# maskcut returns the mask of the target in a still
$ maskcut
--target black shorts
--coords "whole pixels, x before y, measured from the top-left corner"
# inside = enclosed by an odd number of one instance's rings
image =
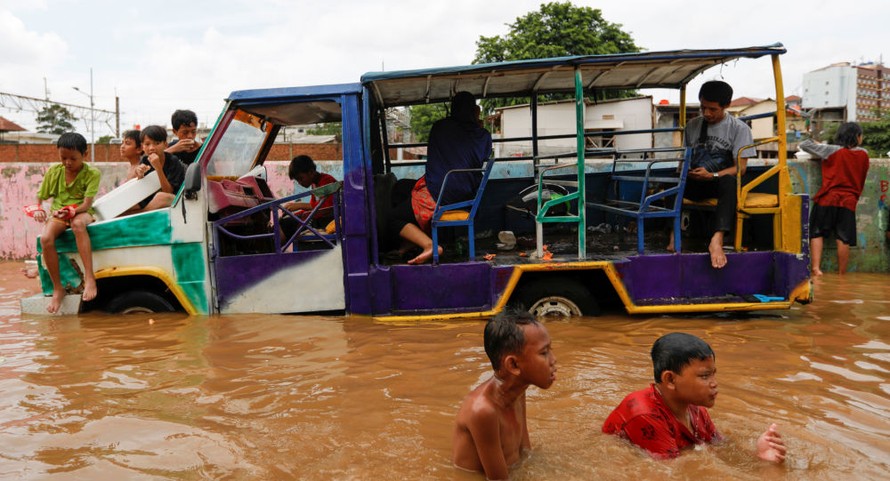
[[[845,208],[836,206],[822,206],[814,203],[810,218],[810,237],[828,237],[832,234],[839,240],[850,246],[856,246],[856,239],[857,237],[855,212]]]

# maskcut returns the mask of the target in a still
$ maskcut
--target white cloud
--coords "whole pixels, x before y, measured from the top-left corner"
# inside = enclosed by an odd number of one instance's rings
[[[122,129],[134,124],[169,123],[170,112],[178,108],[193,108],[202,122],[213,123],[230,91],[251,88],[356,82],[364,72],[459,65],[471,62],[479,36],[503,35],[517,17],[538,9],[543,0],[451,0],[444,2],[421,2],[414,0],[265,0],[219,0],[211,3],[160,0],[150,3],[122,3],[111,0],[79,2],[72,0],[0,0],[0,91],[36,97],[44,96],[44,78],[53,100],[84,105],[89,102],[71,86],[89,92],[89,68],[93,68],[96,107],[113,111],[115,96],[120,97]],[[872,0],[855,1],[855,8],[821,0],[802,4],[770,0],[722,1],[677,0],[670,2],[619,0],[577,0],[573,3],[601,9],[604,18],[630,32],[638,45],[650,50],[755,46],[783,42],[789,50],[782,58],[786,94],[796,93],[804,73],[839,61],[878,60],[889,42],[884,24],[890,16],[890,1]],[[773,95],[767,60],[709,70],[706,78],[724,77],[740,96],[764,97]],[[0,110],[0,114],[29,128],[33,114]],[[694,93],[700,81],[689,86]]]

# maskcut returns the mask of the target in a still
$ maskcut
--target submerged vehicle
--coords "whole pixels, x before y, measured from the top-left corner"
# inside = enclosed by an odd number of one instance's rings
[[[811,298],[807,236],[808,196],[793,192],[786,163],[785,108],[779,57],[786,49],[779,44],[758,47],[580,56],[365,74],[358,83],[233,91],[195,163],[189,166],[183,187],[170,208],[122,217],[115,216],[152,190],[124,185],[109,194],[102,220],[89,225],[99,296],[91,302],[72,302],[66,313],[102,309],[113,312],[184,311],[191,314],[332,312],[392,319],[481,317],[497,313],[509,305],[520,305],[537,314],[596,315],[607,304],[622,305],[629,314],[785,309]],[[458,91],[468,91],[478,99],[525,98],[528,128],[519,137],[495,136],[495,155],[484,163],[478,195],[457,208],[438,209],[432,237],[447,248],[434,263],[414,266],[387,254],[379,235],[401,181],[422,175],[423,160],[403,160],[401,153],[424,145],[394,142],[392,125],[407,106],[448,102]],[[708,203],[684,206],[682,196],[691,153],[678,142],[686,119],[686,84],[710,68],[735,61],[763,59],[771,61],[777,111],[771,114],[781,134],[755,140],[755,146],[774,144],[776,156],[739,174],[738,220],[726,268],[712,269],[707,249],[695,249],[694,223]],[[339,182],[277,199],[268,187],[264,165],[282,129],[309,124],[334,125],[342,142],[341,157],[319,169],[339,170]],[[679,89],[680,103],[675,125],[657,128],[651,122],[642,129],[618,118],[586,119],[586,111],[604,92],[652,88]],[[282,204],[310,196],[333,199],[333,222],[321,225],[316,209],[297,221],[297,232],[283,234],[280,221],[289,216]],[[58,240],[64,282],[74,290],[81,282],[79,259],[73,238],[68,232]],[[22,301],[23,312],[42,313],[52,286],[41,264],[42,294]],[[667,232],[677,235],[676,253],[665,250]]]

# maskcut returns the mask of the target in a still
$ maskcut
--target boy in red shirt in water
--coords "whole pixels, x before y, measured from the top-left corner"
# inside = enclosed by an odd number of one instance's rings
[[[723,440],[706,409],[714,406],[717,394],[715,355],[710,346],[700,338],[686,333],[670,333],[659,338],[653,345],[651,352],[654,370],[655,383],[648,388],[629,394],[608,417],[602,427],[604,433],[617,435],[644,449],[652,456],[659,459],[677,458],[682,450],[690,448],[697,444],[711,443]],[[780,434],[776,430],[776,425],[772,424],[758,439],[756,444],[757,456],[762,460],[780,463],[785,459],[786,448]]]
[[[812,275],[817,276],[822,275],[821,260],[823,249],[823,238],[833,233],[836,239],[839,274],[845,274],[849,260],[850,246],[856,246],[856,227],[855,208],[863,190],[870,162],[868,152],[858,146],[862,143],[862,128],[854,122],[847,122],[840,126],[835,136],[835,145],[820,144],[810,139],[801,142],[800,149],[810,154],[814,160],[821,160],[822,186],[813,198],[813,204],[810,220],[810,241],[812,265]]]

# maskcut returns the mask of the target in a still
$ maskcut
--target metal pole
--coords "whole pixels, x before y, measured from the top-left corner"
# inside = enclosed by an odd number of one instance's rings
[[[90,71],[90,101],[91,123],[91,128],[90,126],[91,134],[91,162],[95,162],[95,133],[94,128],[95,116],[94,105],[93,82],[93,70],[91,66]]]

